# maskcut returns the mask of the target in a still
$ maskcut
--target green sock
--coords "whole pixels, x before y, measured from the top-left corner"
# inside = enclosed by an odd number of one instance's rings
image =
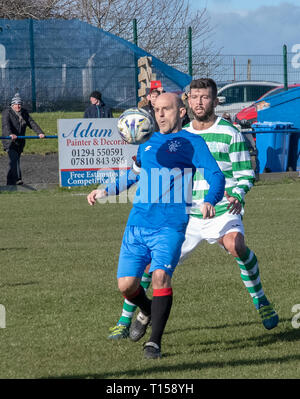
[[[151,283],[152,278],[151,275],[145,272],[144,273],[141,280],[141,286],[144,288],[145,292],[146,292],[149,287]]]
[[[125,298],[123,305],[122,313],[120,318],[117,324],[120,324],[125,325],[129,327],[131,324],[132,319],[137,306],[132,303],[126,299]],[[151,275],[147,273],[144,272],[144,273],[141,280],[141,286],[145,289],[145,293],[149,287],[151,283]]]
[[[241,258],[235,258],[240,268],[241,273],[241,277],[245,286],[253,301],[254,305],[258,305],[261,301],[267,301],[267,299],[262,288],[259,271],[258,262],[255,254],[248,247],[245,255]]]

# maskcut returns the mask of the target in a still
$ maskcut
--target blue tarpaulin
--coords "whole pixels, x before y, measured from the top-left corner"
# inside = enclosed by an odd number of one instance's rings
[[[135,45],[123,39],[83,22],[76,20],[14,20],[0,19],[0,108],[7,106],[15,93],[18,89],[29,111],[34,107],[39,111],[60,109],[67,110],[83,110],[88,101],[90,93],[94,90],[101,91],[105,103],[113,108],[124,109],[137,105],[136,70],[137,58],[151,55]],[[167,91],[179,91],[191,82],[191,77],[171,67],[152,56],[152,72],[156,74],[156,79],[161,80],[164,87]]]

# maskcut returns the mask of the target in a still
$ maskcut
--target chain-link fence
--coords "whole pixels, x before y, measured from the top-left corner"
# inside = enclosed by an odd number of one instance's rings
[[[218,82],[224,82],[248,80],[254,80],[273,81],[281,83],[284,83],[284,56],[283,55],[220,55],[215,57],[211,65],[201,64],[194,65],[193,68],[195,71],[195,77],[200,77],[203,73],[207,75],[207,71],[211,70],[211,77],[215,79]],[[298,65],[295,60],[295,53],[287,53],[287,74],[289,83],[300,83],[300,70],[296,66]]]
[[[193,72],[193,78],[196,79],[202,77],[211,77],[221,86],[226,83],[237,81],[251,80],[270,81],[278,82],[284,84],[284,58],[283,54],[275,55],[210,55],[203,55],[196,61],[194,57],[192,62]],[[300,58],[297,53],[287,52],[287,76],[289,84],[296,83],[300,83]],[[186,50],[186,58],[178,62],[173,64],[174,67],[188,74],[188,55]]]
[[[150,54],[131,43],[81,21],[48,20],[44,21],[20,20],[16,21],[0,19],[0,108],[7,106],[18,89],[26,106],[31,111],[52,111],[56,110],[73,111],[83,111],[88,102],[90,93],[94,90],[100,90],[106,103],[115,109],[124,109],[137,104],[137,58]],[[170,66],[153,57],[153,71],[156,75],[157,80],[161,80],[165,89],[171,91],[178,91],[188,84],[191,78],[206,77],[212,77],[221,86],[232,81],[257,80],[284,82],[284,55],[240,55],[200,54],[192,49],[192,32],[187,28],[179,31],[166,33],[180,35],[186,37],[185,46],[180,49],[180,55]],[[297,53],[288,52],[286,65],[288,83],[300,83],[300,61]],[[141,36],[138,43],[142,42]]]
[[[90,93],[95,90],[99,90],[102,94],[104,102],[115,109],[124,109],[137,104],[136,92],[137,94],[137,59],[150,54],[131,43],[86,23],[75,20],[67,21],[57,20],[34,21],[30,20],[0,20],[0,109],[9,104],[17,89],[23,98],[25,105],[30,111],[77,110],[83,110],[88,102]],[[158,80],[162,80],[166,90],[175,91],[182,89],[190,80],[189,76],[152,57],[152,68]]]

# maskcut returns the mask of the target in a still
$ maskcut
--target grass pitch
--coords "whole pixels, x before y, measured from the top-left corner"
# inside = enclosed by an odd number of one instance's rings
[[[112,342],[107,339],[108,329],[116,323],[121,311],[122,299],[117,289],[116,270],[121,239],[131,204],[98,204],[94,207],[88,206],[85,195],[87,189],[58,190],[26,193],[0,193],[2,214],[0,255],[1,259],[0,301],[6,308],[6,328],[0,328],[0,378],[57,378],[146,379],[151,378],[174,379],[300,378],[300,330],[292,327],[293,306],[300,303],[299,284],[300,182],[290,180],[280,184],[257,184],[247,196],[245,223],[247,245],[256,252],[259,261],[262,283],[267,295],[279,313],[280,321],[278,327],[271,331],[265,330],[239,275],[238,267],[234,260],[216,245],[202,244],[186,263],[177,269],[173,278],[174,297],[173,306],[162,342],[163,359],[156,361],[144,361],[142,354],[142,342],[134,343],[128,339],[121,342]]]

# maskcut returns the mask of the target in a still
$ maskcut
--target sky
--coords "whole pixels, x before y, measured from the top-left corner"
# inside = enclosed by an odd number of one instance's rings
[[[194,10],[206,7],[210,18],[210,25],[214,32],[212,38],[215,48],[221,49],[222,54],[231,55],[258,54],[271,54],[282,55],[283,44],[287,44],[288,52],[292,52],[293,46],[300,43],[300,32],[299,28],[300,18],[300,0],[235,0],[190,0],[190,5]]]

